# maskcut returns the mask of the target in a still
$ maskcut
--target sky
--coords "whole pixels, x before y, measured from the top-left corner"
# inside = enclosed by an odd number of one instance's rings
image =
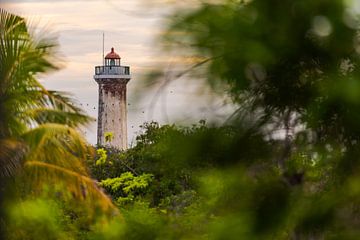
[[[200,94],[201,84],[187,79],[178,79],[160,91],[150,90],[144,83],[146,75],[150,71],[166,64],[170,60],[167,54],[159,50],[158,37],[161,32],[165,16],[169,14],[171,8],[161,7],[151,7],[150,1],[142,0],[64,0],[60,1],[46,0],[0,0],[0,6],[10,12],[26,17],[39,28],[57,36],[60,45],[59,54],[61,61],[62,69],[49,75],[39,76],[41,82],[49,89],[68,92],[76,99],[79,104],[88,114],[96,119],[98,111],[98,85],[93,79],[94,67],[102,64],[102,34],[105,33],[105,55],[113,47],[120,56],[122,65],[131,66],[132,79],[128,84],[128,141],[129,145],[133,144],[140,125],[145,122],[154,120],[162,124],[176,123],[182,125],[190,124],[205,119],[212,121],[222,121],[230,107],[222,108],[224,101],[210,93]],[[91,145],[96,143],[96,121],[83,131]]]

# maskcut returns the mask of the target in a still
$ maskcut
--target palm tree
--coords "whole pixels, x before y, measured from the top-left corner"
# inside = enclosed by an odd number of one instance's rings
[[[45,89],[35,77],[39,74],[43,74],[58,68],[53,62],[57,45],[53,39],[31,35],[28,24],[25,19],[0,9],[0,181],[2,185],[7,178],[21,175],[33,190],[39,190],[44,183],[56,186],[56,191],[62,190],[64,196],[86,200],[91,199],[91,203],[98,199],[104,209],[114,209],[111,201],[99,190],[94,182],[89,176],[84,163],[86,158],[92,151],[83,138],[75,129],[88,123],[93,119],[84,114],[82,110],[77,107],[72,99],[64,93]],[[1,186],[0,195],[3,196],[4,186]]]

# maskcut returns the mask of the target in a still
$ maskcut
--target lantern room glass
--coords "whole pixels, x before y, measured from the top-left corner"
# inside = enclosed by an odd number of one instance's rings
[[[120,59],[105,59],[105,66],[120,66]]]

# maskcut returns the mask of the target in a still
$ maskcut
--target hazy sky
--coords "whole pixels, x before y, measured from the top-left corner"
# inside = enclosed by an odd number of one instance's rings
[[[105,32],[105,55],[112,46],[121,57],[122,65],[131,66],[132,78],[128,85],[128,131],[129,144],[133,141],[139,125],[146,121],[154,120],[163,123],[171,123],[176,122],[183,124],[197,121],[201,119],[210,118],[223,101],[209,101],[209,96],[199,96],[195,83],[179,79],[162,91],[161,97],[156,98],[154,92],[149,93],[140,87],[145,74],[150,70],[169,60],[167,55],[161,53],[156,42],[156,38],[161,31],[162,19],[170,10],[163,8],[152,8],[143,5],[150,1],[140,0],[65,0],[61,1],[45,0],[0,0],[1,7],[11,12],[27,17],[40,26],[50,30],[58,35],[60,46],[60,54],[64,61],[64,68],[56,73],[40,77],[43,84],[50,89],[70,92],[91,116],[97,118],[98,91],[97,84],[93,79],[94,67],[102,64],[102,33]],[[96,143],[96,124],[94,123],[85,133],[90,143]],[[140,99],[136,96],[145,95],[145,91],[147,96]],[[221,119],[222,115],[216,117]]]

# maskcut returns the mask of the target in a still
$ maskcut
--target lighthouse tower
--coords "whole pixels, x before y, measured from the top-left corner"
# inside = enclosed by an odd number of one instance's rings
[[[108,146],[117,148],[123,150],[127,148],[127,122],[126,85],[131,78],[130,71],[130,67],[126,66],[121,66],[120,61],[120,56],[111,47],[111,52],[106,55],[104,65],[95,67],[95,71],[94,80],[98,83],[99,87],[98,125],[97,138],[97,144],[103,146]]]

